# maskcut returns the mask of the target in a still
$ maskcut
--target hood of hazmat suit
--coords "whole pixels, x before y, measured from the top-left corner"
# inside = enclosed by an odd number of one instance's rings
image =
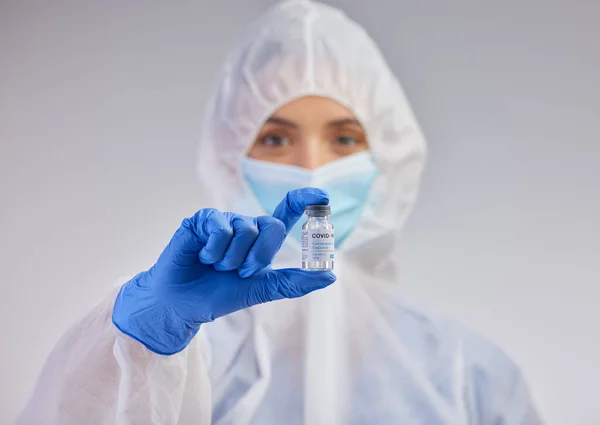
[[[362,28],[337,9],[317,2],[296,0],[277,4],[246,29],[223,69],[204,121],[198,159],[198,170],[204,194],[199,207],[214,207],[247,215],[265,214],[242,173],[242,162],[264,121],[284,104],[309,94],[331,98],[352,110],[365,129],[379,171],[359,223],[336,253],[336,284],[302,298],[259,305],[204,324],[188,349],[171,356],[159,356],[116,330],[110,321],[114,294],[64,336],[49,359],[34,394],[19,423],[101,424],[338,425],[394,424],[427,425],[536,425],[540,423],[519,370],[498,348],[455,325],[436,319],[404,303],[399,292],[396,246],[403,225],[414,204],[425,159],[425,141],[403,91],[374,42]],[[275,261],[274,267],[298,267],[301,258],[297,245],[286,241]]]

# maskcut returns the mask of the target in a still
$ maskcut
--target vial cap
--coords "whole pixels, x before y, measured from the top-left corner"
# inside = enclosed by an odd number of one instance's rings
[[[331,209],[329,205],[308,205],[305,209],[305,213],[309,216],[323,217],[328,216],[331,214]]]

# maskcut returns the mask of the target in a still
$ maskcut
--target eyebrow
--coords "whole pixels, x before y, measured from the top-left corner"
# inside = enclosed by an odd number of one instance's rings
[[[271,116],[273,117],[268,118],[267,123],[277,124],[286,126],[294,128],[299,128],[298,124],[295,123],[291,121],[282,118]]]
[[[338,127],[348,125],[356,125],[361,126],[360,122],[358,120],[351,118],[347,118],[345,119],[334,120],[329,122],[328,122],[327,126],[330,127]]]
[[[351,118],[346,118],[330,121],[327,124],[328,127],[340,127],[346,125],[355,125],[362,126],[358,120]],[[299,125],[289,120],[273,116],[267,119],[266,123],[277,124],[282,125],[298,129]]]

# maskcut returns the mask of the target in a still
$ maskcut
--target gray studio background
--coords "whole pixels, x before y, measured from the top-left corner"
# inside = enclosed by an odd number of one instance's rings
[[[598,125],[600,112],[600,4],[592,1],[535,2],[531,1],[430,3],[399,0],[333,1],[368,28],[403,83],[430,143],[430,160],[419,205],[407,227],[402,258],[407,295],[466,323],[498,343],[521,365],[529,380],[536,402],[549,425],[598,425],[600,369],[600,275],[598,263],[600,231],[600,186]],[[47,355],[65,329],[107,293],[115,278],[140,271],[151,264],[183,217],[200,208],[194,172],[195,146],[205,99],[228,49],[243,26],[274,2],[265,0],[46,2],[0,0],[0,326],[1,332],[0,392],[0,424],[10,423],[23,404]]]

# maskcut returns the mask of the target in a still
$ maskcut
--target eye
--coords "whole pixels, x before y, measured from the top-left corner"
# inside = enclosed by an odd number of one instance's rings
[[[358,143],[357,139],[353,137],[349,136],[341,136],[336,139],[337,140],[335,141],[341,145],[349,147],[356,146]]]
[[[262,144],[266,146],[273,147],[277,147],[286,146],[290,144],[290,140],[286,137],[277,135],[267,135],[261,139]]]

